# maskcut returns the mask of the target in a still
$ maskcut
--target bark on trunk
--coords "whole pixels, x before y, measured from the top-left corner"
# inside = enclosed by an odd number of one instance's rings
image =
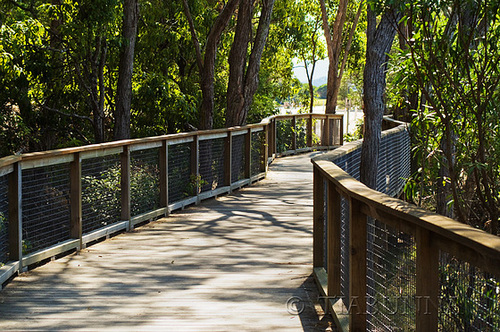
[[[375,189],[376,184],[382,121],[385,108],[385,102],[383,97],[386,84],[386,66],[388,59],[388,52],[390,51],[396,32],[395,24],[399,21],[399,13],[394,9],[387,10],[383,15],[378,26],[376,15],[368,6],[367,46],[366,61],[364,72],[364,94],[363,98],[364,104],[364,128],[363,143],[361,155],[360,172],[361,181],[369,187]]]
[[[119,72],[117,86],[115,117],[114,136],[115,140],[130,138],[130,114],[132,94],[132,84],[133,66],[139,11],[137,0],[124,0],[124,14],[122,30],[122,36],[124,44],[121,49],[119,67]]]
[[[197,62],[200,74],[200,86],[202,93],[202,103],[201,107],[199,129],[213,129],[214,103],[214,79],[215,65],[217,53],[217,49],[220,39],[222,33],[228,24],[235,10],[239,3],[239,0],[229,0],[226,4],[217,18],[209,33],[205,47],[205,53],[203,57],[203,61],[201,61],[201,50],[194,25],[188,5],[187,0],[183,0],[185,14],[188,20],[193,41],[197,55]]]
[[[258,87],[259,79],[260,63],[269,32],[271,17],[275,0],[263,0],[259,22],[251,53],[248,61],[248,65],[245,73],[245,68],[248,44],[250,39],[251,27],[251,22],[253,14],[253,8],[252,1],[246,0],[242,0],[238,17],[238,22],[237,31],[235,34],[235,40],[231,49],[230,62],[230,79],[227,93],[228,103],[226,119],[226,127],[243,125],[246,123],[247,115],[253,101],[253,97]],[[241,29],[241,33],[237,35],[238,29]],[[250,8],[241,7],[244,4]],[[242,14],[242,19],[240,22],[240,14]],[[241,28],[238,27],[242,24]]]
[[[347,38],[345,49],[342,48],[342,43],[344,32],[344,28],[347,16],[348,0],[340,0],[339,3],[337,13],[332,30],[330,30],[325,0],[320,0],[321,9],[322,13],[323,27],[327,44],[329,63],[327,86],[327,96],[325,113],[330,114],[335,114],[339,91],[342,78],[353,37],[362,9],[362,5],[360,4]]]

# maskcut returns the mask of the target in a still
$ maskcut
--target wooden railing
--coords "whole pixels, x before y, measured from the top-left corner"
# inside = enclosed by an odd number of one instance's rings
[[[67,252],[81,249],[95,241],[121,231],[133,229],[137,224],[167,215],[173,211],[209,198],[227,193],[265,177],[268,164],[276,156],[316,149],[328,149],[342,144],[342,115],[303,114],[270,117],[258,124],[226,129],[192,132],[138,139],[134,139],[0,158],[0,285],[17,273],[34,264]]]
[[[328,153],[330,160],[314,160],[314,271],[322,293],[333,311],[340,329],[352,331],[380,330],[407,330],[428,331],[447,330],[470,330],[493,331],[500,329],[500,238],[368,188],[345,172],[333,162],[341,155],[361,146],[358,141]],[[409,302],[406,312],[388,310],[386,305],[382,306],[379,299],[407,295]],[[348,277],[348,287],[343,287],[341,280]],[[348,232],[347,239],[341,237],[347,228]]]

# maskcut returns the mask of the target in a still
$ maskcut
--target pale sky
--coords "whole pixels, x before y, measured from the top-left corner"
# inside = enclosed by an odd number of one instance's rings
[[[328,59],[324,59],[317,62],[316,65],[313,80],[328,76],[327,75],[328,69]],[[298,59],[294,59],[294,73],[297,78],[302,82],[300,83],[307,83],[307,78],[303,62],[298,63]]]

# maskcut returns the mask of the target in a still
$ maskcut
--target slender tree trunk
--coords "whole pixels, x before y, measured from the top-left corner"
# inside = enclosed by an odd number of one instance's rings
[[[327,96],[325,113],[330,114],[335,114],[340,85],[354,34],[362,9],[362,1],[360,4],[347,38],[345,49],[342,48],[342,42],[344,34],[344,28],[347,16],[348,0],[340,0],[338,7],[337,12],[332,30],[330,28],[325,0],[320,0],[323,24],[323,28],[327,45],[329,64],[327,84]]]
[[[361,181],[369,187],[375,189],[376,183],[382,122],[385,109],[384,93],[386,84],[386,67],[388,59],[388,52],[390,51],[396,32],[396,28],[395,24],[399,21],[399,13],[394,9],[387,10],[383,15],[377,27],[377,16],[368,6],[367,45],[366,62],[364,72],[364,94],[363,98],[364,104],[364,128],[363,143],[361,155],[360,173]]]
[[[250,38],[251,26],[251,22],[253,14],[253,10],[243,9],[240,6],[240,12],[244,12],[244,15],[250,15],[241,21],[242,26],[241,33],[237,36],[235,33],[235,40],[231,49],[230,66],[230,81],[228,85],[228,105],[226,119],[226,127],[242,125],[246,124],[246,119],[253,100],[254,95],[258,88],[259,79],[260,63],[269,32],[271,17],[274,4],[274,0],[263,0],[261,9],[259,22],[251,53],[248,61],[248,65],[245,72],[245,67],[247,52],[247,47],[241,50],[234,50],[234,48],[245,44],[247,45]],[[238,27],[240,24],[240,14],[238,17]],[[249,0],[241,0],[243,4]],[[250,33],[245,31],[250,27]],[[249,5],[253,9],[251,0]]]
[[[202,59],[201,49],[187,0],[183,0],[184,7],[184,11],[189,23],[191,34],[197,57],[197,62],[200,74],[200,86],[202,93],[202,102],[200,116],[200,129],[213,129],[214,103],[214,88],[215,66],[217,53],[217,49],[220,39],[222,33],[227,26],[235,10],[239,3],[239,0],[229,0],[226,4],[217,18],[208,35],[205,47],[205,53]]]
[[[122,30],[123,45],[120,53],[119,72],[117,86],[115,117],[114,136],[115,140],[130,138],[130,114],[132,94],[132,85],[133,67],[135,47],[137,32],[138,17],[139,15],[138,0],[124,0],[124,14]]]

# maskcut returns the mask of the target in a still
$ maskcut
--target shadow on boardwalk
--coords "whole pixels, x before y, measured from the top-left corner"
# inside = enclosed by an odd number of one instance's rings
[[[257,184],[216,200],[211,200],[142,227],[132,232],[121,235],[45,265],[16,278],[0,294],[0,330],[147,331],[328,331],[332,318],[324,315],[318,300],[318,295],[312,276],[312,175],[311,154],[278,159],[273,165],[266,179]]]

